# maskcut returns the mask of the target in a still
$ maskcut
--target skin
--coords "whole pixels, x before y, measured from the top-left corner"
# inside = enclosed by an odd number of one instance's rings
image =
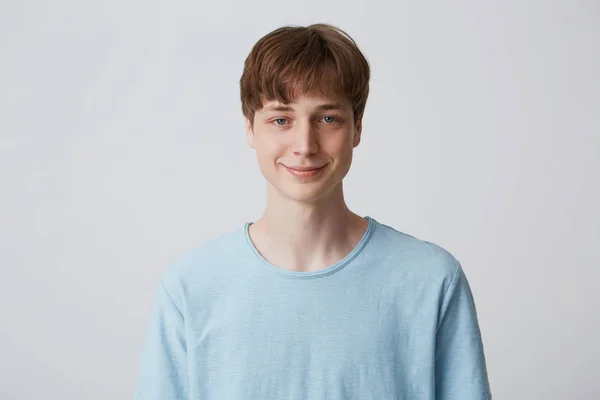
[[[355,125],[351,103],[343,97],[328,97],[318,94],[304,94],[296,97],[295,102],[285,105],[272,101],[266,102],[261,109],[256,111],[253,123],[246,118],[246,137],[249,145],[255,150],[259,167],[267,182],[267,204],[262,216],[249,227],[250,238],[261,255],[272,264],[284,269],[303,272],[317,271],[329,267],[346,256],[358,243],[366,230],[368,223],[366,219],[349,210],[344,199],[342,180],[350,169],[354,149],[360,142],[362,127],[362,116]],[[318,175],[310,178],[294,176],[286,167],[312,167],[325,166]],[[322,106],[336,104],[339,108],[323,110]],[[287,105],[289,110],[270,109]]]

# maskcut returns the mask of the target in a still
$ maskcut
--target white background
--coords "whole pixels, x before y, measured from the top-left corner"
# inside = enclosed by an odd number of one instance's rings
[[[415,2],[401,1],[264,1],[175,2],[3,0],[0,9],[0,399],[131,399],[151,302],[163,268],[189,250],[261,216],[266,187],[252,151],[245,143],[238,84],[245,57],[259,37],[282,25],[327,22],[345,29],[359,44],[372,66],[372,87],[365,114],[363,136],[345,185],[349,208],[449,250],[463,265],[475,294],[494,399],[600,399],[599,290],[600,239],[600,4],[596,1]]]

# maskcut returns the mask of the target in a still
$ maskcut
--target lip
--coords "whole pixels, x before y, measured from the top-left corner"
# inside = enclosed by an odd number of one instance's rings
[[[294,175],[294,176],[303,178],[316,176],[317,175],[325,168],[327,164],[324,165],[320,167],[289,167],[284,165],[290,174]]]

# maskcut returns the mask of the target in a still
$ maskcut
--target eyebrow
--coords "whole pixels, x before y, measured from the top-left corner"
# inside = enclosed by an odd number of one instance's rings
[[[342,111],[346,109],[343,104],[339,103],[327,103],[317,106],[316,109],[317,111],[330,110],[340,110]],[[294,111],[293,107],[288,105],[272,105],[264,108],[264,112],[273,111],[285,112],[288,111]]]

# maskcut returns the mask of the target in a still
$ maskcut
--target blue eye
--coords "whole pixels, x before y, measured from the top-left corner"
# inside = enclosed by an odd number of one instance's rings
[[[340,122],[337,117],[331,116],[325,116],[321,118],[325,123],[329,125]],[[285,126],[288,121],[286,118],[280,117],[282,118],[277,118],[271,121],[271,123],[273,123],[277,126],[281,127]]]

